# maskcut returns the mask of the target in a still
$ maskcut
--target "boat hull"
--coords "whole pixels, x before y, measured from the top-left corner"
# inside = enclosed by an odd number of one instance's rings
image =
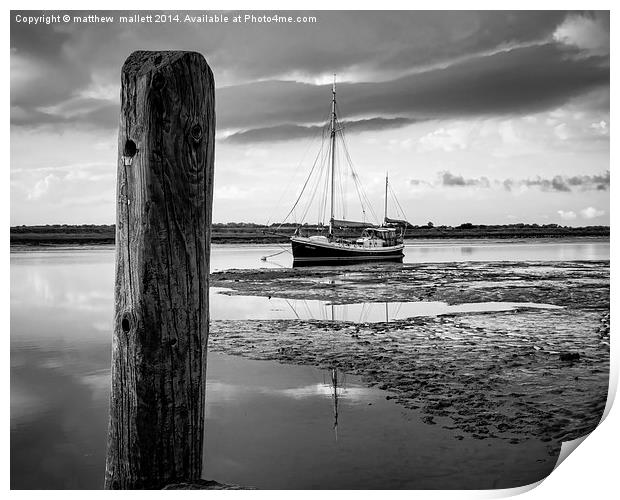
[[[402,262],[404,255],[403,251],[404,245],[401,244],[389,247],[384,247],[364,248],[352,245],[341,245],[330,243],[316,242],[309,239],[300,237],[291,239],[294,266],[343,265],[370,262]]]

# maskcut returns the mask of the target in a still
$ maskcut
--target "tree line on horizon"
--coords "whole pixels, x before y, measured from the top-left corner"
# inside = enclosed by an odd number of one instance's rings
[[[421,225],[408,224],[407,229],[415,230],[432,229],[440,230],[455,229],[469,230],[476,229],[496,229],[503,228],[534,229],[561,229],[579,229],[590,228],[609,229],[610,225],[570,226],[564,226],[554,223],[543,224],[531,223],[489,224],[474,224],[469,221],[456,226],[442,225],[436,225],[430,221],[427,224]],[[59,232],[75,233],[84,232],[109,232],[115,230],[115,224],[42,224],[40,225],[19,225],[10,227],[11,233],[33,233],[46,232],[50,233]],[[213,223],[212,227],[216,228],[253,229],[259,229],[296,228],[301,224],[291,223],[272,223],[268,225],[255,223],[237,222],[227,222],[225,223]],[[319,228],[320,224],[312,224],[304,223],[302,227]]]

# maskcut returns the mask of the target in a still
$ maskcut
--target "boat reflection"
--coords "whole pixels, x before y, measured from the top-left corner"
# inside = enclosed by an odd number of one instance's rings
[[[338,411],[339,389],[342,393],[344,389],[344,373],[342,373],[340,381],[341,383],[341,387],[339,387],[339,376],[338,369],[333,366],[330,370],[330,376],[333,405],[333,426],[335,441],[338,441]],[[330,303],[331,321],[335,321],[335,305]]]
[[[296,319],[305,320],[324,320],[340,322],[368,323],[389,322],[395,319],[403,319],[409,316],[401,314],[404,302],[370,302],[347,304],[336,304],[313,300],[301,300],[283,299]],[[415,304],[424,304],[420,302]]]
[[[332,391],[333,407],[333,412],[334,416],[333,425],[335,440],[338,441],[338,401],[339,395],[338,390],[342,391],[343,387],[338,386],[339,381],[338,376],[338,371],[336,368],[332,368],[330,371],[331,384],[333,392]],[[344,382],[344,372],[341,377],[341,386]]]
[[[320,300],[254,296],[229,295],[227,289],[211,287],[210,294],[211,320],[285,320],[289,319],[365,323],[393,322],[415,317],[428,317],[452,314],[511,311],[524,308],[537,309],[557,309],[561,306],[546,304],[507,302],[485,302],[454,304],[436,301],[418,301],[364,302],[341,304]]]

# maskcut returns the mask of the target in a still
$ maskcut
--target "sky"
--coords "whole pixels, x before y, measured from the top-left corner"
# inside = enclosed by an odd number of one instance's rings
[[[403,215],[413,224],[457,225],[468,221],[475,224],[550,223],[575,226],[609,224],[610,146],[609,12],[522,11],[278,12],[283,15],[316,17],[316,22],[298,23],[230,22],[237,12],[218,13],[229,17],[229,23],[122,24],[116,19],[124,13],[97,13],[115,16],[116,22],[108,24],[62,22],[33,25],[17,21],[17,15],[42,15],[41,12],[11,12],[11,224],[114,224],[121,66],[133,50],[197,50],[205,56],[215,76],[217,120],[213,222],[280,222],[289,212],[321,146],[320,128],[329,115],[333,73],[337,74],[338,109],[357,176],[378,215],[382,211],[385,173],[400,205],[390,201],[390,216]],[[345,194],[336,217],[356,218],[354,182],[345,175],[344,182],[353,191]],[[309,223],[320,217],[318,211],[309,210]]]

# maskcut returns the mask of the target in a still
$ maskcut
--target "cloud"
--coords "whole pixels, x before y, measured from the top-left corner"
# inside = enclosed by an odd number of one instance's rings
[[[598,190],[600,191],[609,189],[610,181],[610,174],[608,170],[605,174],[588,175],[566,176],[557,175],[551,178],[545,178],[538,176],[532,179],[524,179],[520,180],[506,179],[502,182],[505,189],[509,191],[516,186],[537,187],[544,191],[557,192],[570,192],[575,187],[579,187],[581,191]]]
[[[589,14],[570,14],[556,30],[553,35],[553,39],[564,44],[575,47],[590,55],[608,55],[610,47],[610,21],[609,12],[596,12]]]
[[[65,24],[29,26],[11,21],[11,171],[24,171],[11,176],[12,222],[107,220],[113,214],[114,184],[112,176],[96,181],[84,171],[66,174],[59,170],[25,172],[84,160],[105,163],[113,176],[115,170],[121,65],[134,49],[198,50],[204,54],[216,77],[217,149],[217,186],[233,185],[243,190],[263,186],[265,167],[271,171],[270,180],[291,174],[290,157],[302,157],[300,141],[278,144],[288,153],[274,158],[266,142],[313,134],[329,113],[332,73],[338,73],[338,102],[348,133],[391,128],[389,141],[354,140],[362,172],[386,164],[395,178],[426,177],[426,170],[451,171],[445,187],[441,177],[412,181],[409,188],[417,197],[431,195],[428,206],[447,214],[484,211],[483,203],[444,208],[444,198],[502,198],[492,216],[498,216],[504,200],[512,205],[505,210],[517,214],[553,213],[559,208],[605,207],[608,183],[569,178],[576,172],[599,172],[609,168],[609,57],[603,37],[597,41],[597,23],[604,29],[608,14],[553,11],[436,11],[351,12],[321,11],[316,24],[169,25],[83,25]],[[219,192],[215,211],[239,219],[259,217],[259,196],[250,193],[242,204],[236,203],[245,193]],[[84,205],[77,211],[61,207],[103,195],[112,201],[97,208]],[[510,189],[530,190],[525,197],[507,196],[500,180],[481,181],[483,175],[517,178],[503,180]],[[419,137],[442,127],[444,131],[428,137],[429,154],[418,149]],[[539,173],[547,182],[528,187],[520,182]],[[571,205],[555,204],[572,196]],[[96,147],[104,137],[108,147]],[[553,184],[553,174],[565,174]],[[237,147],[253,141],[253,147]],[[455,127],[466,130],[464,138]]]
[[[123,60],[134,48],[157,49],[166,46],[188,50],[202,47],[218,82],[216,97],[218,128],[228,130],[269,128],[290,123],[307,126],[320,122],[329,106],[330,85],[316,85],[336,70],[346,82],[339,85],[339,103],[349,119],[405,117],[411,119],[514,113],[523,114],[560,105],[592,88],[609,85],[609,57],[605,54],[585,52],[569,35],[555,34],[568,15],[563,12],[315,12],[320,22],[304,25],[225,25],[193,26],[181,30],[174,26],[45,26],[29,27],[11,22],[11,105],[17,116],[11,123],[26,128],[44,123],[75,127],[90,126],[112,129],[117,127],[119,72]],[[82,98],[107,96],[97,108]],[[71,117],[58,105],[72,103]],[[107,89],[103,94],[92,89]]]
[[[420,138],[418,142],[421,151],[442,150],[448,152],[466,149],[470,142],[469,132],[466,128],[454,126],[455,127],[442,127],[427,134]]]
[[[580,216],[585,219],[592,219],[597,218],[603,216],[605,212],[594,207],[590,206],[579,211]],[[574,220],[577,218],[577,214],[573,211],[558,210],[558,213],[563,220]]]
[[[85,99],[73,104],[72,109],[65,109],[62,104],[48,108],[36,109],[26,106],[11,106],[11,125],[32,128],[37,128],[62,125],[82,129],[114,129],[118,126],[120,107],[105,100],[97,99]]]
[[[315,137],[326,131],[326,126],[307,126],[291,124],[285,124],[271,127],[252,129],[234,133],[226,137],[225,141],[233,143],[251,143],[275,141],[283,141],[311,137]],[[344,121],[339,123],[346,132],[357,133],[382,130],[403,127],[417,122],[416,120],[405,118],[372,118],[354,121]]]
[[[77,68],[72,65],[88,67],[88,63],[114,71],[115,81],[122,61],[133,49],[156,50],[171,46],[178,50],[199,49],[204,52],[221,85],[229,85],[234,82],[291,78],[314,82],[323,77],[330,78],[334,70],[363,81],[393,78],[404,71],[446,63],[465,56],[550,38],[567,14],[561,11],[387,11],[381,12],[339,11],[279,11],[283,15],[300,16],[314,15],[317,23],[287,24],[232,23],[201,25],[148,24],[136,25],[27,25],[11,20],[11,47],[29,55],[35,55],[73,73]]]
[[[591,219],[599,217],[605,214],[604,210],[599,210],[594,207],[589,206],[591,207],[588,207],[583,209],[579,212],[582,217],[586,219]]]
[[[572,188],[577,188],[581,191],[604,191],[609,189],[610,183],[610,174],[608,170],[604,174],[565,176],[557,175],[550,178],[538,176],[534,178],[520,179],[507,178],[490,180],[485,176],[468,178],[447,171],[443,171],[438,174],[439,182],[429,183],[419,179],[409,179],[409,185],[416,186],[422,184],[427,184],[433,187],[443,186],[448,187],[478,187],[489,188],[493,186],[501,186],[507,191],[511,191],[516,188],[524,189],[533,188],[538,188],[542,191],[549,192],[560,192],[565,193],[572,192]]]
[[[449,171],[442,171],[437,174],[437,178],[431,182],[419,179],[409,179],[408,182],[410,186],[428,186],[431,188],[440,188],[444,187],[451,188],[472,187],[479,188],[491,188],[491,181],[486,177],[474,177],[468,178],[458,174],[454,174]]]
[[[544,191],[552,191],[567,192],[572,191],[562,176],[557,175],[550,179],[544,178],[539,176],[534,179],[526,179],[521,181],[520,184],[525,186],[530,187],[534,186],[539,187]]]
[[[610,171],[607,171],[605,174],[573,176],[566,178],[566,183],[571,186],[581,186],[584,190],[595,189],[601,191],[610,189]]]
[[[571,49],[551,44],[532,46],[486,56],[476,56],[444,68],[434,69],[388,81],[360,83],[345,83],[338,85],[338,99],[340,107],[348,117],[383,116],[402,116],[418,119],[446,118],[514,114],[522,115],[554,108],[585,92],[609,84],[608,57],[570,58]],[[331,90],[330,85],[312,85],[296,82],[266,81],[223,88],[218,93],[218,123],[221,128],[271,126],[292,122],[320,123],[328,107]]]
[[[576,219],[577,215],[574,211],[570,211],[558,210],[557,212],[560,216],[562,220],[566,220],[567,221]]]
[[[455,186],[459,187],[472,186],[488,188],[491,185],[487,177],[472,178],[467,179],[460,175],[455,175],[447,171],[445,171],[440,173],[441,179],[441,184],[444,186]]]
[[[42,47],[35,53],[24,53],[23,49],[12,49],[10,58],[11,72],[11,105],[36,109],[40,107],[53,105],[75,96],[78,90],[87,86],[91,81],[90,72],[92,68],[88,65],[78,65],[76,61],[71,61],[61,49],[56,53],[49,53]]]
[[[529,187],[535,186],[539,187],[544,191],[557,191],[566,192],[571,191],[571,187],[579,186],[582,191],[596,190],[603,191],[609,189],[609,170],[605,174],[599,175],[577,175],[570,177],[565,177],[558,174],[550,179],[538,176],[534,179],[526,179],[519,182],[519,184]]]
[[[89,203],[110,203],[114,201],[115,170],[107,163],[85,163],[78,164],[54,166],[31,169],[16,169],[11,172],[12,191],[23,193],[26,201],[33,202],[50,203],[67,206],[76,205],[85,205]]]
[[[270,30],[248,25],[228,27],[224,43],[218,44],[214,64],[225,58],[227,65],[234,65],[234,71],[251,79],[293,79],[314,82],[323,77],[330,79],[335,69],[349,80],[357,77],[358,81],[389,80],[417,68],[445,65],[472,54],[485,53],[504,47],[548,39],[566,16],[565,12],[489,11],[471,11],[359,12],[313,12],[319,19],[315,25],[290,25],[270,26]],[[212,38],[223,35],[221,28],[214,25]],[[253,43],[248,45],[246,39],[251,39]]]
[[[41,198],[47,194],[53,187],[61,182],[60,178],[54,174],[48,174],[43,178],[36,182],[32,189],[28,192],[27,199],[30,200],[36,200]]]

